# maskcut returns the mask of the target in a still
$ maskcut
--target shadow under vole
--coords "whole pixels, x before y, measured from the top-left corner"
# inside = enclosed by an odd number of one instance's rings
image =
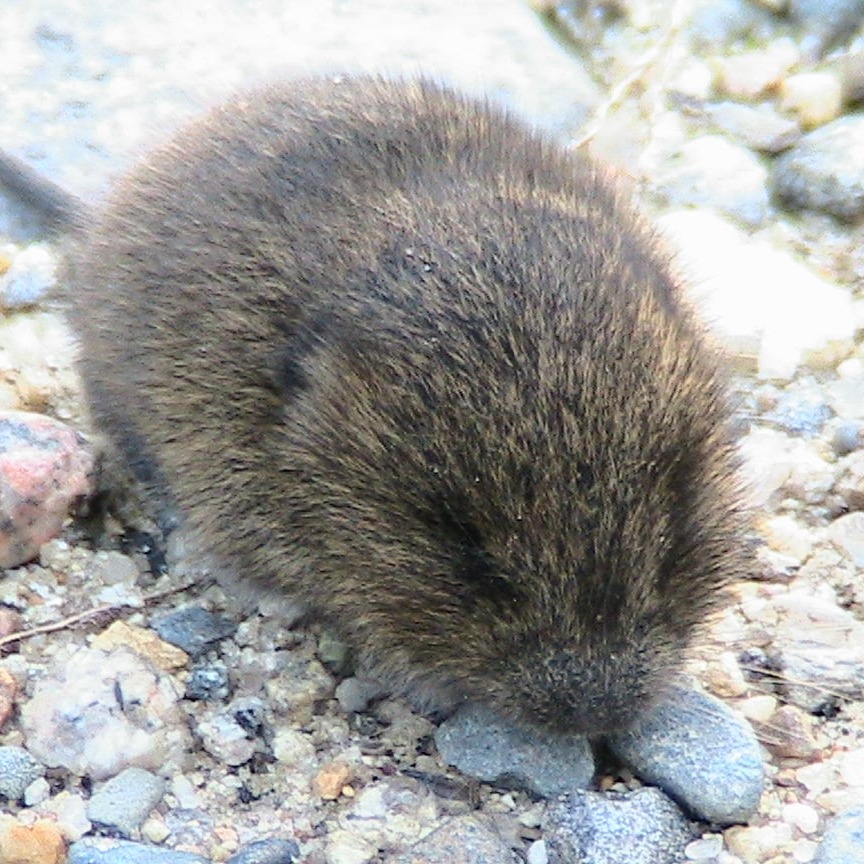
[[[81,229],[68,266],[69,316],[81,343],[80,365],[95,422],[112,439],[156,501],[174,500],[185,525],[223,573],[287,595],[334,624],[358,651],[364,669],[427,707],[446,709],[470,699],[530,722],[595,733],[627,725],[671,680],[695,631],[728,582],[746,570],[725,379],[649,231],[602,169],[538,135],[501,111],[428,83],[350,79],[291,82],[239,95],[179,133],[118,183],[106,206]]]

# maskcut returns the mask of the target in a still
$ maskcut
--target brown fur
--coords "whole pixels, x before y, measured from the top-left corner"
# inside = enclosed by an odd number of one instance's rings
[[[724,378],[648,229],[602,169],[534,133],[500,111],[429,84],[347,79],[295,82],[238,96],[185,130],[126,177],[89,228],[70,265],[71,319],[81,341],[81,366],[96,423],[110,435],[146,484],[174,497],[184,521],[220,569],[295,599],[337,626],[358,650],[366,669],[430,707],[476,699],[532,722],[595,733],[625,725],[663,688],[725,582],[745,569]]]

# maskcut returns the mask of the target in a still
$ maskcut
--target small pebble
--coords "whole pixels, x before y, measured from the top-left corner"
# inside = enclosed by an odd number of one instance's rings
[[[762,792],[764,771],[759,745],[750,727],[723,703],[714,698],[696,691],[675,687],[670,690],[667,698],[641,717],[635,728],[608,736],[610,750],[644,780],[657,785],[699,817],[709,822],[724,825],[747,821],[758,807]]]
[[[548,853],[546,848],[546,844],[544,840],[536,840],[528,848],[526,855],[526,860],[527,864],[548,864]]]
[[[366,711],[370,703],[386,694],[386,689],[378,682],[371,679],[355,677],[350,677],[340,682],[335,691],[335,695],[343,711],[350,713],[356,713]]]
[[[774,164],[772,179],[774,193],[780,201],[793,207],[820,210],[842,219],[851,220],[864,213],[864,116],[844,116],[807,134],[792,148],[778,157]]]
[[[87,816],[92,822],[117,831],[127,838],[137,830],[162,798],[165,788],[164,780],[151,773],[136,767],[130,767],[108,781],[94,792],[87,805]]]
[[[0,569],[14,567],[31,560],[38,554],[40,546],[57,535],[73,503],[94,493],[94,457],[78,433],[67,425],[42,415],[16,411],[2,411],[0,415]]]
[[[133,842],[108,838],[91,838],[87,837],[73,844],[69,848],[67,864],[213,864],[201,855]]]
[[[801,759],[811,759],[820,749],[813,735],[813,718],[796,705],[783,705],[770,717],[770,727],[764,730],[763,740],[770,751],[781,757]]]
[[[343,788],[352,780],[353,772],[351,766],[341,761],[334,761],[323,766],[313,780],[312,786],[314,793],[324,800],[334,800],[339,797]]]
[[[329,630],[323,630],[319,637],[318,644],[318,656],[322,664],[335,675],[341,676],[351,674],[353,660],[349,646]]]
[[[451,819],[408,850],[387,858],[387,864],[481,864],[485,862],[500,864],[513,860],[510,846],[502,836],[502,832],[494,822],[481,816],[470,815]]]
[[[688,844],[684,851],[687,861],[704,862],[711,864],[716,861],[723,849],[723,839],[722,835],[716,834],[706,835]]]
[[[35,243],[20,251],[13,259],[9,268],[0,279],[0,301],[7,310],[20,310],[41,302],[56,282],[57,259],[49,244]]]
[[[237,631],[237,623],[223,616],[216,615],[200,607],[190,606],[154,618],[150,624],[163,640],[180,648],[193,657],[197,657],[224,639],[232,636]]]
[[[780,109],[797,117],[803,127],[814,128],[834,120],[840,115],[842,107],[842,83],[839,77],[827,72],[813,72],[790,75],[784,79],[780,87]]]
[[[774,599],[774,605],[780,615],[774,638],[776,657],[783,672],[782,693],[786,701],[815,714],[836,703],[837,698],[856,700],[864,698],[864,665],[860,662],[864,649],[864,624],[853,614],[829,599],[824,599],[802,590]],[[864,560],[864,513],[852,513],[835,520],[828,529],[829,536],[858,560]]]
[[[714,58],[715,81],[718,91],[737,101],[755,101],[763,96],[783,79],[799,59],[799,51],[791,39],[780,39],[762,48],[727,56]]]
[[[63,790],[43,804],[40,809],[44,812],[52,814],[56,819],[57,825],[65,840],[72,842],[77,841],[92,830],[92,824],[87,817],[86,810],[87,802],[78,794]]]
[[[151,630],[121,621],[115,621],[93,639],[92,646],[108,652],[117,647],[125,646],[146,659],[158,668],[167,672],[183,668],[188,664],[189,656],[185,651],[161,639]]]
[[[60,864],[64,861],[66,846],[56,824],[47,820],[39,820],[31,824],[23,825],[12,816],[0,813],[0,864]]]
[[[230,709],[224,709],[217,712],[206,715],[197,723],[197,731],[204,749],[218,760],[230,766],[238,766],[248,763],[258,748],[257,742],[239,722]]]
[[[757,106],[753,106],[734,102],[721,102],[706,107],[705,115],[714,125],[752,150],[772,154],[788,149],[800,139],[802,133],[796,122],[780,115],[769,105],[764,103]]]
[[[806,54],[812,58],[818,58],[834,45],[848,38],[859,26],[864,15],[864,2],[860,0],[789,0],[788,8],[789,14],[800,29]]]
[[[11,746],[0,746],[0,795],[10,801],[17,801],[23,798],[25,791],[32,782],[44,775],[45,769],[28,751],[21,747]]]
[[[29,784],[24,792],[23,799],[25,806],[32,807],[39,805],[48,799],[50,795],[51,789],[50,785],[44,777],[39,777]]]
[[[826,423],[835,415],[830,406],[819,400],[792,392],[783,394],[775,408],[764,415],[764,419],[771,423],[796,436],[813,437],[820,434]]]
[[[833,433],[831,442],[836,454],[840,456],[844,456],[849,454],[860,448],[862,444],[862,429],[864,426],[860,420],[846,420],[838,424]]]
[[[363,839],[348,832],[337,829],[329,833],[324,852],[326,864],[365,864],[378,856],[378,850],[375,845]],[[417,859],[409,859],[413,864]]]
[[[805,834],[812,834],[816,832],[819,826],[819,813],[815,808],[807,804],[797,802],[793,802],[783,806],[782,815],[783,820],[797,828]]]
[[[15,699],[18,692],[18,684],[14,676],[6,669],[0,667],[0,727],[1,729],[9,717],[15,704]]]
[[[645,787],[629,793],[576,791],[551,804],[544,820],[544,831],[549,864],[575,864],[580,861],[600,864],[680,864],[685,847],[692,838],[691,828],[679,809],[658,789]]]
[[[684,143],[675,154],[659,166],[655,180],[656,186],[672,206],[712,207],[749,226],[759,225],[765,218],[769,202],[767,186],[767,170],[751,151],[717,135],[706,135]]]
[[[194,701],[224,701],[230,696],[231,690],[230,676],[227,668],[224,663],[214,662],[198,666],[192,669],[186,682],[185,698]]]
[[[226,864],[292,864],[300,859],[300,850],[298,844],[293,840],[274,838],[270,838],[249,843],[229,858]]]
[[[848,810],[835,817],[828,825],[814,860],[812,864],[864,864],[864,807],[859,806]]]
[[[594,764],[590,747],[584,736],[563,734],[552,739],[541,732],[511,724],[480,706],[466,705],[442,723],[435,733],[435,742],[443,759],[463,772],[480,780],[509,788],[523,789],[543,797],[550,797],[588,786],[594,775]]]

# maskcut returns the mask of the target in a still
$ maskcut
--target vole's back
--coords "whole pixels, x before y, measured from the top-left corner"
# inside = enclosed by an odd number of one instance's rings
[[[724,582],[742,567],[724,384],[655,244],[628,204],[595,166],[549,143],[493,108],[465,100],[430,84],[350,79],[293,83],[237,97],[176,137],[121,182],[71,260],[71,320],[81,339],[81,367],[95,416],[154,495],[172,501],[217,567],[301,601],[336,624],[353,641],[370,670],[435,706],[474,698],[532,719],[594,731],[623,724],[666,679]]]

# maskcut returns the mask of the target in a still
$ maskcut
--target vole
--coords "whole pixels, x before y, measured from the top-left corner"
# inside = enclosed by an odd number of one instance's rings
[[[625,727],[664,690],[706,615],[748,567],[725,365],[687,304],[664,250],[607,169],[543,136],[499,108],[426,81],[348,77],[286,81],[237,95],[182,130],[119,180],[104,206],[88,210],[61,195],[57,216],[73,226],[65,280],[69,320],[80,342],[80,367],[95,425],[113,441],[164,516],[174,511],[221,574],[285,595],[336,627],[357,650],[362,668],[426,708],[447,710],[475,700],[529,724],[594,734]]]

